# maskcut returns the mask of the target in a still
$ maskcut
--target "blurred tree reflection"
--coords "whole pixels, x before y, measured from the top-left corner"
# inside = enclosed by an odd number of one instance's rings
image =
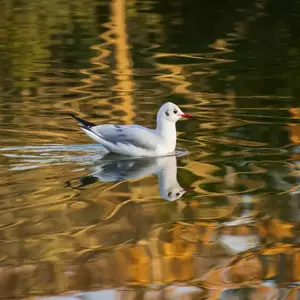
[[[210,85],[216,90],[224,90],[227,84],[228,66],[240,78],[232,83],[237,91],[242,90],[244,94],[271,94],[278,93],[285,95],[298,94],[299,68],[300,61],[298,52],[299,12],[299,1],[284,3],[277,1],[242,1],[232,0],[228,2],[216,0],[205,2],[175,0],[177,1],[127,1],[125,9],[128,17],[127,23],[131,24],[128,29],[129,39],[137,34],[133,31],[139,31],[138,41],[145,35],[150,43],[159,42],[164,50],[180,53],[207,51],[209,45],[218,40],[226,39],[229,34],[235,36],[235,42],[228,45],[235,52],[231,55],[237,62],[231,66],[225,65],[220,78],[211,80]],[[76,0],[71,2],[62,0],[50,0],[4,1],[0,2],[1,15],[0,22],[1,31],[0,40],[1,85],[13,79],[14,83],[9,83],[15,87],[24,87],[39,84],[33,78],[46,71],[57,60],[61,60],[66,68],[88,64],[88,59],[94,55],[90,47],[96,43],[98,34],[106,28],[102,28],[110,14],[110,1]],[[131,21],[139,22],[134,27]],[[139,58],[135,52],[134,61]],[[259,80],[262,75],[266,80]],[[153,27],[158,28],[153,32]]]
[[[0,26],[1,30],[0,39],[0,60],[1,66],[0,71],[1,83],[5,82],[9,86],[20,88],[32,87],[37,85],[39,81],[34,78],[40,76],[48,70],[56,59],[62,59],[61,54],[65,55],[65,60],[69,60],[69,63],[75,62],[80,63],[87,55],[88,44],[92,45],[97,26],[97,21],[95,13],[96,5],[96,1],[84,1],[76,0],[71,2],[56,0],[50,1],[46,0],[36,1],[28,0],[30,1],[0,1],[0,9],[3,15],[0,19]],[[13,79],[15,82],[8,82]],[[71,57],[77,54],[77,57]]]

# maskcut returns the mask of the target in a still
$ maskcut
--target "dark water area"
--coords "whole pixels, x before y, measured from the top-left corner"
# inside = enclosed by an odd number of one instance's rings
[[[92,0],[22,0],[16,1],[0,0],[0,252],[0,299],[108,299],[170,300],[177,299],[283,299],[300,300],[300,87],[300,1],[257,0],[253,1],[129,0],[100,1]],[[109,159],[103,155],[103,148],[87,137],[68,114],[73,113],[94,123],[136,124],[154,128],[159,106],[168,101],[176,103],[183,111],[194,114],[194,119],[177,122],[177,151],[175,156],[144,159]]]

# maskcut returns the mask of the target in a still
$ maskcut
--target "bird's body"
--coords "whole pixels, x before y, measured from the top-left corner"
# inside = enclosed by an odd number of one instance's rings
[[[82,130],[91,138],[105,147],[110,152],[111,152],[123,155],[138,156],[159,156],[174,151],[175,147],[170,144],[165,144],[161,135],[154,130],[137,125],[112,125],[107,124],[103,125],[100,125],[90,128],[83,127]]]
[[[184,114],[174,103],[165,103],[160,109],[157,115],[157,125],[156,129],[151,129],[138,125],[114,125],[110,124],[98,125],[91,123],[72,115],[81,125],[81,129],[91,138],[102,145],[108,152],[110,152],[122,155],[137,156],[163,156],[174,152],[176,145],[176,121],[182,117],[189,117],[192,115]]]

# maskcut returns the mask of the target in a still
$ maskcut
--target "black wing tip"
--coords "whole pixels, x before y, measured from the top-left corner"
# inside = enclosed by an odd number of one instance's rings
[[[68,113],[68,115],[75,119],[77,121],[81,124],[85,126],[83,127],[90,128],[92,127],[95,126],[97,125],[93,123],[82,119],[78,117],[73,113]]]
[[[77,121],[77,118],[75,114],[73,113],[67,113],[66,115],[71,117]]]

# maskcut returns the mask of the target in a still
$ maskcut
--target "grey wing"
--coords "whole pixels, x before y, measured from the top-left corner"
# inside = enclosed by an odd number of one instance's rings
[[[150,150],[154,150],[158,145],[162,143],[162,138],[153,132],[155,131],[136,125],[98,125],[100,126],[95,126],[91,128],[92,131],[107,141],[114,144],[122,143],[123,144],[132,145],[136,147],[145,149]]]

